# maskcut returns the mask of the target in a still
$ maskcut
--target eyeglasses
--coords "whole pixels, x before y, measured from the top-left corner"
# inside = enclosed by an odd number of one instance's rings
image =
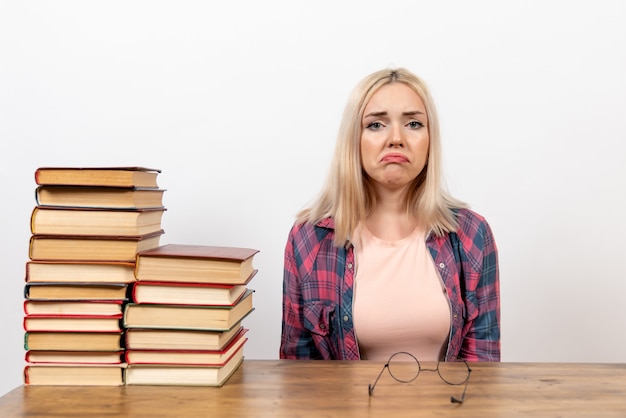
[[[442,381],[449,385],[459,386],[465,385],[460,399],[451,395],[451,403],[463,404],[471,372],[472,371],[466,361],[458,362],[448,362],[438,361],[436,369],[427,369],[422,367],[418,359],[408,352],[397,352],[392,355],[384,365],[373,384],[368,385],[369,396],[372,396],[377,383],[386,368],[393,379],[401,383],[407,383],[411,382],[417,378],[421,371],[428,371],[437,372]]]

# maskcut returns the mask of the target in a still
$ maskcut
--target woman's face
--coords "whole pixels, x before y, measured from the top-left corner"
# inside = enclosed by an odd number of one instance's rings
[[[376,188],[393,189],[400,189],[407,186],[421,173],[427,163],[429,144],[428,121],[424,104],[420,97],[408,86],[400,82],[393,82],[380,88],[371,98],[365,109],[362,120],[362,132],[360,142],[360,147],[363,169],[373,181]]]

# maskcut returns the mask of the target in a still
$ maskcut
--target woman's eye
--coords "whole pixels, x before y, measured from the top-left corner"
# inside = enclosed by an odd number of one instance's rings
[[[379,122],[373,122],[368,125],[367,126],[368,129],[374,130],[378,130],[382,128],[384,126]]]
[[[424,127],[423,123],[422,123],[418,121],[412,121],[408,123],[409,127],[413,129],[418,129]]]

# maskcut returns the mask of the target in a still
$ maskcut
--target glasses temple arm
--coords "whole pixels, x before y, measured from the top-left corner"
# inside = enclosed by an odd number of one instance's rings
[[[382,375],[384,371],[389,365],[388,361],[381,369],[381,370],[378,375],[373,384],[369,384],[368,386],[368,390],[369,396],[372,396],[373,392],[378,381]]]

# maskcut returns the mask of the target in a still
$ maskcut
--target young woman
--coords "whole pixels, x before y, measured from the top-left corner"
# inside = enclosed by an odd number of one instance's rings
[[[285,250],[282,330],[280,357],[286,359],[366,359],[387,360],[394,352],[405,351],[422,360],[500,361],[500,304],[497,248],[490,228],[485,219],[448,194],[442,184],[439,128],[434,103],[424,82],[406,69],[377,71],[363,79],[354,90],[345,109],[327,182],[318,199],[299,214],[289,234]]]

